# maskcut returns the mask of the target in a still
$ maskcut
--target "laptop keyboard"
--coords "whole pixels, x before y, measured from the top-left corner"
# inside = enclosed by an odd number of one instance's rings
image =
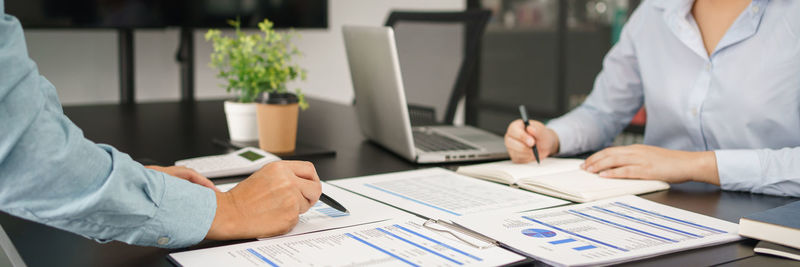
[[[463,143],[443,135],[432,132],[415,130],[413,133],[414,143],[417,148],[427,152],[447,151],[468,150],[476,150],[477,148]]]

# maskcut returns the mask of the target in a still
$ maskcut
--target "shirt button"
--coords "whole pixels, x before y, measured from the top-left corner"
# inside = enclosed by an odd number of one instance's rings
[[[759,7],[758,6],[754,6],[751,8],[753,13],[757,13],[759,11]]]
[[[160,245],[165,245],[171,240],[167,237],[160,237],[159,239],[158,237],[157,244]]]
[[[707,63],[705,66],[706,71],[707,70],[711,70],[712,66],[712,65],[711,63]]]
[[[698,109],[697,108],[693,108],[692,107],[691,112],[693,116],[697,116],[698,112]]]

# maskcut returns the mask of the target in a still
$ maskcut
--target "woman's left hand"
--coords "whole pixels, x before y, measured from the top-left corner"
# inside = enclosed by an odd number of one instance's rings
[[[179,166],[172,166],[166,167],[154,165],[149,165],[144,167],[162,172],[188,181],[199,185],[204,186],[218,192],[220,191],[208,178],[200,174],[194,170],[190,168]]]
[[[647,145],[631,145],[603,149],[588,158],[581,167],[588,172],[597,173],[602,177],[660,180],[671,183],[678,183],[690,181],[699,181],[719,185],[715,153],[712,151],[692,152],[666,149]]]

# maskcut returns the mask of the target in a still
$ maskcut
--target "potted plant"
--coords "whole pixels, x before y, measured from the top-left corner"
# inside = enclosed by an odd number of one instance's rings
[[[225,81],[224,86],[228,92],[233,91],[238,92],[238,99],[234,101],[225,101],[225,108],[231,140],[248,142],[239,138],[250,138],[249,142],[258,137],[260,149],[275,153],[294,152],[296,138],[298,111],[307,109],[308,105],[300,89],[295,89],[293,93],[288,91],[286,83],[298,79],[305,79],[306,71],[293,62],[300,53],[291,42],[294,33],[284,34],[275,32],[272,22],[265,20],[257,25],[261,32],[252,34],[243,33],[240,28],[240,20],[228,20],[228,23],[236,29],[233,37],[223,36],[220,30],[210,29],[205,36],[206,41],[212,41],[214,50],[211,54],[210,66],[218,70],[217,76]],[[244,124],[250,122],[249,126],[233,125],[239,123]],[[239,130],[246,131],[246,133],[234,132]]]

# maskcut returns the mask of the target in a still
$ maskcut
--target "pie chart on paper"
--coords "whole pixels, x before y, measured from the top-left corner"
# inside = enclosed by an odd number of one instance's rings
[[[523,234],[527,236],[539,238],[547,238],[552,237],[556,235],[556,233],[550,230],[542,229],[530,228],[532,229],[526,229],[522,231]]]

